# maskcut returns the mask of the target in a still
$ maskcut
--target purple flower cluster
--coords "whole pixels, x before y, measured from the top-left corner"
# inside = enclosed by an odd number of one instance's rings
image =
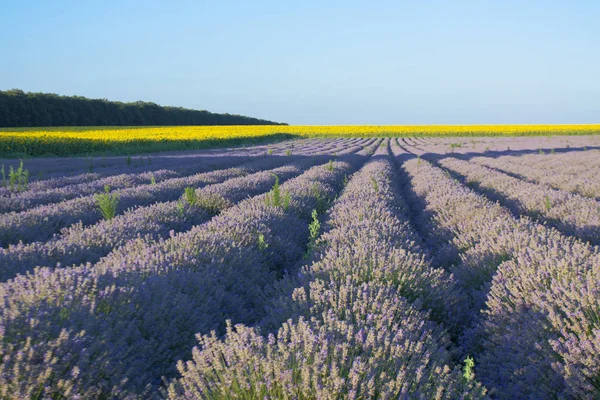
[[[189,231],[159,240],[143,237],[132,240],[96,263],[70,268],[36,268],[32,274],[22,275],[0,285],[2,302],[0,326],[2,361],[0,365],[0,388],[15,397],[28,397],[40,392],[42,397],[100,397],[151,396],[161,384],[161,376],[174,376],[177,360],[189,358],[195,334],[224,330],[227,317],[237,322],[252,323],[261,319],[272,288],[285,271],[295,265],[305,252],[311,211],[318,203],[334,197],[345,177],[365,161],[364,155],[346,155],[326,166],[316,166],[281,185],[280,189],[290,200],[286,208],[266,204],[264,195],[245,200]]]
[[[411,159],[403,164],[416,198],[424,207],[421,225],[432,234],[428,241],[440,249],[443,241],[458,254],[458,259],[451,258],[450,267],[472,304],[472,328],[465,326],[461,342],[465,351],[475,356],[477,375],[496,398],[592,398],[599,395],[598,377],[600,373],[600,327],[598,316],[600,305],[600,256],[597,249],[523,217],[516,219],[509,211],[477,194],[449,177],[444,171],[422,160]],[[437,256],[439,260],[449,255],[449,251],[440,251]]]
[[[305,267],[298,278],[289,277],[287,286],[296,281],[299,285],[290,296],[274,303],[270,312],[289,317],[279,328],[276,334],[261,335],[260,329],[229,324],[225,338],[221,341],[216,334],[198,336],[201,347],[193,349],[193,360],[177,365],[182,376],[169,387],[169,395],[173,398],[391,398],[481,398],[486,391],[474,381],[463,377],[459,368],[453,366],[451,343],[443,329],[428,320],[429,312],[418,310],[425,304],[435,304],[438,297],[446,292],[450,278],[441,271],[432,268],[421,252],[417,237],[407,222],[406,209],[394,180],[395,171],[386,143],[369,163],[354,175],[328,215],[327,231],[317,243],[313,263]]]

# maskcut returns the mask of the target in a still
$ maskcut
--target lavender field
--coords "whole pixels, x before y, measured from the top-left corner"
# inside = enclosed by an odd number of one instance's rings
[[[0,399],[367,399],[371,398],[434,399],[600,399],[600,136],[553,136],[549,137],[459,137],[299,139],[252,147],[157,153],[136,156],[24,160],[0,160],[6,172],[0,190]]]

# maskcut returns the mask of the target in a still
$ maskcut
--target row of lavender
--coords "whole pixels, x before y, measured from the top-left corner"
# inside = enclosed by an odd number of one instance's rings
[[[141,172],[139,167],[129,167],[125,164],[104,168],[102,172],[91,172],[81,173],[71,176],[62,167],[56,172],[61,174],[57,177],[35,181],[29,184],[25,192],[17,192],[11,191],[4,187],[0,187],[0,212],[25,210],[36,205],[46,204],[96,192],[107,185],[117,189],[150,182],[153,177],[157,181],[172,177],[180,177],[193,172],[204,171],[220,167],[225,159],[232,165],[236,161],[268,155],[281,156],[285,154],[295,154],[298,150],[302,153],[306,154],[323,147],[323,144],[333,146],[340,144],[352,145],[352,142],[364,141],[360,139],[339,139],[328,141],[299,141],[295,143],[285,142],[273,145],[268,150],[258,147],[242,151],[234,151],[222,150],[218,152],[209,154],[193,154],[186,157],[176,156],[159,156],[152,162],[144,166]],[[124,173],[128,170],[135,172]]]
[[[0,326],[0,397],[157,397],[162,377],[174,377],[176,360],[190,360],[177,366],[183,377],[171,383],[168,395],[177,398],[261,397],[280,398],[348,397],[473,398],[486,396],[483,388],[475,381],[470,359],[462,372],[458,367],[466,355],[475,355],[477,376],[497,398],[589,398],[600,393],[598,289],[600,260],[597,250],[526,218],[516,219],[508,210],[485,199],[424,160],[411,158],[392,140],[392,149],[408,181],[402,190],[385,146],[379,147],[375,158],[353,177],[327,217],[326,233],[315,243],[319,220],[310,210],[324,210],[349,173],[357,169],[377,142],[357,156],[340,156],[340,161],[318,166],[282,185],[278,202],[274,192],[238,203],[245,191],[256,195],[271,188],[274,179],[267,170],[197,189],[196,196],[212,201],[216,208],[179,208],[176,201],[161,203],[195,221],[167,239],[160,221],[145,237],[119,242],[113,251],[94,265],[36,269],[34,273],[0,284],[3,305]],[[424,241],[411,228],[408,209],[401,198],[403,191],[412,190],[411,207],[420,211],[415,223]],[[295,163],[276,170],[290,179],[311,165],[307,160],[289,160]],[[132,211],[114,219],[123,218],[114,233],[126,235],[137,228],[124,222]],[[80,228],[97,241],[103,236],[91,226]],[[203,347],[190,354],[196,332]],[[298,273],[303,255],[313,261]],[[110,251],[114,246],[106,245],[100,252]],[[225,319],[234,321],[226,330]]]
[[[57,203],[43,205],[21,212],[13,212],[0,215],[0,243],[3,247],[21,241],[26,242],[41,241],[49,239],[53,234],[80,221],[84,225],[95,223],[103,217],[97,209],[97,203],[95,195],[88,195]],[[158,182],[144,184],[115,191],[114,195],[119,197],[117,214],[121,214],[130,208],[150,205],[158,201],[169,201],[176,200],[181,194],[184,188],[220,182],[226,179],[234,177],[241,173],[255,171],[252,169],[245,171],[233,168],[223,171],[218,170],[210,173],[202,172],[182,177],[168,179]],[[249,161],[249,158],[240,157],[235,159],[225,158],[219,160],[219,168],[227,168]],[[270,162],[282,164],[294,160],[287,157],[273,157]],[[327,153],[334,149],[346,148],[345,144],[325,148],[319,154]],[[305,157],[315,152],[314,148],[306,155],[299,155],[296,157]],[[201,164],[197,168],[204,171],[205,167]],[[71,193],[76,194],[79,189],[75,188]]]
[[[71,198],[96,192],[103,189],[106,184],[115,189],[129,187],[139,184],[149,183],[153,178],[158,181],[172,177],[181,177],[187,174],[219,168],[225,159],[232,166],[238,159],[240,163],[250,158],[256,158],[267,155],[278,156],[292,153],[290,146],[294,146],[292,155],[299,151],[305,155],[328,146],[345,145],[352,146],[353,142],[364,141],[360,139],[349,140],[344,138],[325,142],[303,141],[294,144],[282,143],[274,145],[266,152],[258,148],[253,148],[243,152],[237,152],[225,150],[212,154],[196,154],[188,157],[162,156],[142,171],[136,168],[130,168],[125,165],[114,167],[100,173],[82,173],[69,177],[65,171],[60,177],[35,181],[27,186],[27,191],[11,191],[4,187],[0,188],[0,212],[16,211],[23,210],[38,205],[61,201]]]
[[[600,152],[596,150],[570,152],[562,154],[541,154],[518,156],[505,156],[497,158],[483,157],[475,157],[470,160],[481,165],[497,169],[527,180],[549,186],[553,188],[571,192],[600,200]]]
[[[596,134],[591,136],[580,136],[576,137],[570,136],[526,137],[434,137],[404,138],[405,142],[412,146],[426,146],[429,152],[440,154],[454,153],[459,154],[480,154],[485,153],[486,156],[498,156],[510,154],[515,155],[525,155],[543,152],[547,154],[566,152],[600,149],[600,140]]]
[[[195,334],[224,330],[225,319],[247,323],[261,320],[275,284],[290,266],[294,266],[306,251],[309,233],[308,226],[312,209],[326,205],[339,189],[344,179],[364,162],[365,155],[378,145],[377,141],[357,155],[340,156],[338,161],[315,167],[283,184],[279,189],[286,195],[286,201],[274,202],[275,193],[254,197],[229,208],[206,223],[166,239],[136,238],[95,263],[68,268],[37,268],[33,274],[21,275],[0,285],[2,302],[0,326],[2,362],[0,366],[0,396],[9,397],[129,397],[147,397],[155,395],[163,376],[174,376],[176,360],[189,358]]]
[[[0,198],[8,198],[22,195],[24,191],[40,191],[59,188],[68,185],[83,184],[115,175],[120,175],[127,171],[133,175],[143,173],[149,173],[163,169],[175,169],[201,163],[209,165],[216,159],[224,157],[257,156],[260,150],[256,147],[251,150],[237,153],[226,149],[211,153],[201,152],[184,155],[162,155],[137,159],[132,165],[130,156],[127,160],[121,157],[112,158],[99,164],[94,164],[93,160],[80,158],[68,159],[25,160],[24,165],[28,172],[30,182],[20,191],[11,190],[7,187],[0,187]],[[277,149],[282,148],[284,143],[273,146]]]
[[[457,174],[470,185],[483,192],[492,199],[499,201],[510,208],[517,214],[524,214],[536,219],[544,221],[565,233],[597,245],[600,244],[600,202],[590,198],[538,184],[529,182],[483,166],[455,158],[451,157],[439,160],[439,165],[452,172]]]
[[[423,152],[425,157],[434,161],[443,168],[459,177],[468,185],[484,193],[493,200],[498,201],[509,208],[517,215],[524,214],[555,227],[565,234],[574,236],[595,245],[600,244],[600,201],[567,191],[552,188],[546,185],[528,181],[496,169],[461,159],[466,156],[458,154],[452,157],[432,154],[431,147],[426,144],[412,147]],[[597,176],[594,180],[600,182]]]
[[[404,163],[403,169],[409,177],[408,183],[414,193],[414,207],[425,209],[418,222],[421,231],[429,233],[426,242],[434,252],[436,263],[447,266],[456,279],[470,308],[470,322],[458,325],[459,340],[464,352],[475,356],[477,376],[496,398],[593,398],[600,395],[600,313],[600,256],[598,249],[524,217],[516,218],[505,208],[492,202],[449,177],[445,171],[423,160],[412,158]]]
[[[182,232],[206,221],[211,217],[242,200],[265,192],[272,187],[275,182],[283,182],[298,175],[309,167],[332,159],[326,155],[315,155],[314,157],[302,158],[283,167],[266,170],[284,161],[280,159],[262,158],[238,167],[240,177],[228,179],[223,182],[196,188],[195,193],[196,202],[191,204],[180,200],[156,203],[127,212],[108,221],[104,220],[89,226],[79,223],[72,226],[49,241],[12,245],[5,249],[0,249],[0,281],[13,277],[18,273],[24,273],[36,266],[54,267],[58,263],[66,266],[86,262],[94,262],[112,250],[139,236],[149,235],[154,240],[167,236],[171,232]],[[354,153],[363,147],[353,146],[337,152],[341,156]],[[208,173],[215,176],[219,174],[229,175],[229,170]],[[257,170],[261,172],[248,173]]]
[[[286,141],[274,144],[244,148],[236,148],[166,153],[157,153],[146,156],[111,157],[93,158],[71,158],[31,159],[25,161],[32,182],[28,185],[28,189],[33,190],[54,188],[63,183],[75,184],[123,173],[124,169],[140,172],[148,172],[164,168],[170,169],[203,162],[210,165],[216,159],[226,157],[258,156],[268,153],[283,155],[286,151],[293,151],[298,147],[304,147],[319,143],[316,139]],[[17,168],[18,162],[11,160],[4,160],[3,164],[7,164],[6,171],[9,164],[17,164],[13,168]],[[0,197],[12,194],[0,187]]]
[[[268,315],[257,328],[230,324],[223,340],[216,334],[198,336],[201,347],[194,349],[192,360],[178,365],[182,377],[171,384],[168,395],[172,398],[422,398],[482,398],[486,391],[473,379],[472,370],[461,371],[455,364],[448,334],[428,318],[433,314],[445,315],[447,297],[454,297],[452,277],[441,270],[433,268],[419,244],[420,240],[408,222],[408,213],[395,178],[396,172],[386,146],[379,149],[374,158],[353,176],[327,216],[326,233],[313,245],[313,262],[307,265],[298,276],[288,276],[281,288],[282,295],[273,304]]]

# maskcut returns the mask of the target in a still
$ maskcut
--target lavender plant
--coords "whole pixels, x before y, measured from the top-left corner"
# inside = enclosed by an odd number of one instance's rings
[[[428,210],[433,213],[433,225],[428,230],[444,240],[451,240],[460,247],[460,261],[453,271],[473,302],[472,311],[482,309],[481,314],[473,313],[473,327],[465,331],[460,341],[478,359],[478,377],[500,398],[593,397],[597,392],[592,383],[600,368],[593,358],[600,346],[596,333],[597,323],[586,317],[580,318],[576,315],[586,315],[597,306],[585,300],[598,297],[589,297],[594,274],[600,264],[597,250],[577,241],[566,238],[557,232],[525,218],[515,219],[507,210],[461,187],[459,183],[446,177],[443,172],[428,165],[417,167],[409,161],[404,164],[416,193],[425,197]]]
[[[391,140],[350,138],[309,140],[186,155],[157,156],[151,169],[143,158],[134,160],[139,173],[124,173],[123,157],[105,159],[90,173],[81,174],[89,160],[71,160],[45,166],[48,178],[28,183],[26,190],[9,190],[10,176],[5,176],[0,196],[0,398],[548,398],[596,398],[600,392],[600,253],[594,244],[600,164],[597,150],[580,151],[592,139],[582,138],[570,153],[555,138],[545,142],[553,157],[537,154],[539,144],[518,138],[471,141],[472,146],[451,146],[456,140],[432,137]],[[112,219],[101,218],[96,193],[106,185],[111,187],[99,196],[119,196]],[[485,148],[493,150],[492,157],[472,157]],[[281,155],[290,152],[288,157],[264,157],[271,149]],[[511,156],[498,155],[510,146]],[[454,157],[443,156],[451,147]]]
[[[186,357],[194,340],[194,333],[223,329],[225,316],[241,322],[257,320],[264,309],[265,295],[284,269],[301,259],[308,236],[308,219],[316,201],[310,194],[309,186],[318,181],[322,192],[330,195],[339,188],[344,175],[350,173],[364,159],[357,157],[345,162],[337,162],[333,173],[322,166],[312,168],[304,174],[282,185],[282,190],[290,191],[291,199],[288,211],[266,206],[262,198],[248,199],[191,231],[156,242],[142,237],[130,242],[93,266],[85,265],[76,268],[40,269],[33,274],[19,277],[0,286],[0,291],[8,290],[14,294],[1,297],[10,300],[11,313],[3,315],[3,325],[10,329],[1,333],[10,343],[10,349],[5,348],[1,371],[19,371],[19,377],[14,381],[8,374],[0,373],[0,386],[23,397],[42,383],[44,397],[63,396],[73,393],[83,396],[143,396],[159,386],[163,375],[172,376],[176,360]],[[41,297],[22,301],[20,285],[35,285]],[[73,357],[58,356],[54,361],[34,363],[40,354],[68,354]],[[33,343],[35,348],[25,362],[17,356],[28,343]],[[37,315],[40,322],[33,332],[27,325],[25,314]],[[259,249],[258,234],[264,235],[265,249]],[[57,296],[47,296],[47,284],[55,288],[50,291]],[[22,361],[30,368],[19,370]],[[47,375],[39,374],[41,370],[50,371]],[[76,347],[83,351],[71,352]],[[94,353],[93,360],[86,357]]]
[[[463,378],[460,369],[443,366],[452,359],[444,349],[450,344],[441,329],[427,320],[428,316],[413,308],[384,276],[355,275],[353,268],[378,269],[388,265],[393,269],[398,263],[372,262],[354,256],[357,243],[363,243],[355,227],[376,223],[366,237],[387,225],[378,223],[382,212],[396,215],[396,206],[389,209],[380,205],[368,184],[371,174],[386,168],[391,173],[390,163],[371,162],[352,179],[331,212],[325,248],[316,256],[316,261],[300,275],[305,282],[288,299],[284,299],[271,310],[288,316],[275,335],[261,336],[259,329],[228,325],[224,341],[215,335],[197,336],[201,346],[193,351],[193,360],[177,365],[182,377],[171,385],[169,393],[172,398],[186,397],[243,398],[265,397],[270,398],[329,398],[341,396],[345,398],[396,398],[399,394],[454,398],[464,396],[481,397],[485,392],[478,384]],[[387,243],[383,237],[401,246],[406,242],[396,235],[387,236],[383,233],[371,243]],[[358,209],[369,212],[369,218],[359,225],[353,214]],[[395,203],[398,198],[382,197],[385,205]],[[409,249],[416,249],[415,245],[408,242]],[[365,253],[373,254],[366,248]]]

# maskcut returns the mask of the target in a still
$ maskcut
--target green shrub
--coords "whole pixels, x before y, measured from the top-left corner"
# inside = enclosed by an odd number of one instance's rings
[[[107,184],[104,188],[104,193],[98,194],[95,196],[96,198],[97,205],[103,216],[105,220],[109,220],[113,219],[116,214],[116,210],[118,205],[119,200],[119,196],[115,194],[110,193],[110,188]]]

